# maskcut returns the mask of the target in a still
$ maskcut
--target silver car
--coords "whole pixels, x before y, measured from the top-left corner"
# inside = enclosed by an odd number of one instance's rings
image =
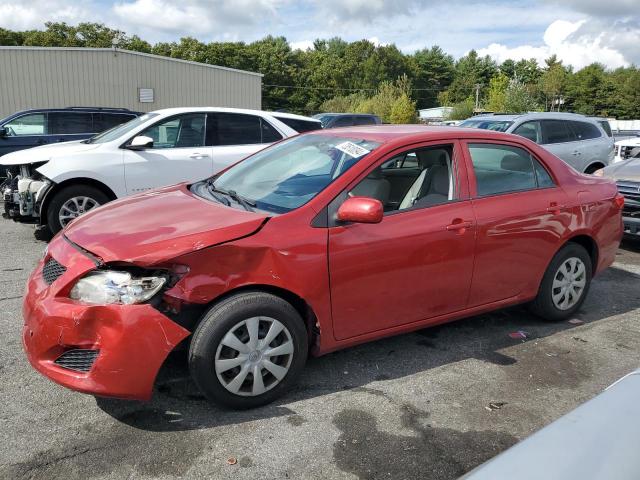
[[[622,214],[625,234],[640,237],[640,157],[638,158],[631,158],[616,163],[596,172],[596,175],[603,176],[615,180],[619,191],[625,198],[625,202]]]
[[[611,163],[614,155],[614,139],[608,135],[598,121],[579,114],[548,112],[540,113],[512,114],[495,114],[474,116],[462,122],[460,126],[486,129],[519,135],[536,142],[580,172],[591,174]]]

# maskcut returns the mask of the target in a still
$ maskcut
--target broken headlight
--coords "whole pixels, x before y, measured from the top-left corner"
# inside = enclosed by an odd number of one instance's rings
[[[89,304],[135,304],[145,302],[154,296],[163,286],[166,282],[166,278],[159,276],[133,276],[130,272],[118,271],[93,271],[77,281],[71,290],[69,297],[74,300]]]

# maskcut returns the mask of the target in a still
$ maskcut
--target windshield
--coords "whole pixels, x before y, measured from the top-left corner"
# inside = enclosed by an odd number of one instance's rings
[[[129,121],[98,134],[86,140],[85,143],[106,143],[115,140],[144,123],[150,119],[158,115],[157,113],[148,113],[138,117],[137,117]]]
[[[462,122],[459,126],[464,127],[476,128],[495,131],[500,132],[505,132],[513,123],[512,121],[496,120],[474,120],[470,119]]]
[[[304,205],[326,187],[380,144],[375,142],[361,139],[320,135],[303,135],[283,141],[252,156],[232,167],[215,179],[212,185],[213,189],[223,192],[229,192],[244,199],[258,209],[278,213],[284,213]]]

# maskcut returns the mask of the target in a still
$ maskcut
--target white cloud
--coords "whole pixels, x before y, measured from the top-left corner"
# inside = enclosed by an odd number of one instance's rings
[[[294,50],[300,50],[304,51],[306,50],[310,50],[314,48],[314,42],[310,40],[301,40],[303,41],[293,42],[290,43],[290,47]]]
[[[583,20],[575,22],[570,22],[562,20],[555,20],[546,30],[543,37],[544,45],[539,46],[525,45],[510,47],[497,43],[492,43],[488,47],[477,50],[480,55],[489,55],[497,61],[501,62],[507,59],[525,59],[534,58],[540,63],[553,54],[557,55],[564,63],[578,69],[595,62],[601,63],[611,68],[626,66],[630,63],[621,52],[607,45],[605,36],[607,32],[601,31],[594,34],[588,34],[580,33],[588,20]]]
[[[6,2],[0,3],[0,27],[13,30],[23,30],[43,28],[46,21],[76,23],[92,17],[92,9],[90,3],[82,1],[73,3],[67,2],[63,0],[34,0],[27,2],[16,2],[10,3]]]

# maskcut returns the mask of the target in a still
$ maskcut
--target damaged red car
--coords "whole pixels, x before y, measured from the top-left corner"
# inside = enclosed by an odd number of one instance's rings
[[[521,137],[480,130],[414,126],[378,126],[319,131],[281,141],[205,181],[168,187],[110,203],[79,218],[54,238],[28,282],[23,309],[25,321],[23,337],[27,357],[36,370],[67,388],[96,395],[145,400],[152,396],[155,378],[167,355],[181,343],[189,347],[189,368],[196,384],[210,400],[236,409],[266,404],[289,389],[300,374],[309,355],[319,356],[345,347],[521,303],[528,303],[536,314],[551,321],[569,317],[583,304],[592,277],[612,263],[622,234],[621,209],[623,201],[612,181],[579,173],[532,142]]]

